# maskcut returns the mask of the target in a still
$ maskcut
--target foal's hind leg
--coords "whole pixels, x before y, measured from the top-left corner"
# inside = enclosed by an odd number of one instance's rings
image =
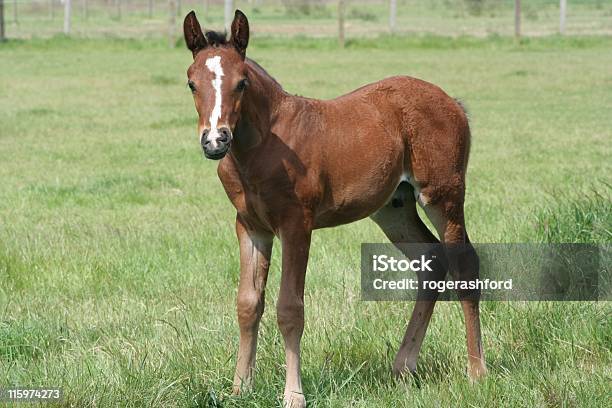
[[[403,243],[430,243],[435,244],[439,242],[422,221],[417,212],[413,188],[406,182],[400,184],[391,202],[371,216],[391,241],[396,244]],[[424,290],[420,288],[416,302],[400,348],[396,356],[393,366],[393,373],[398,377],[408,372],[415,372],[419,353],[439,292],[432,290]],[[426,280],[444,280],[446,272],[438,262],[428,275]],[[406,248],[400,248],[409,259],[413,255],[405,252]],[[419,281],[423,280],[423,276],[419,276]]]
[[[463,198],[457,199],[446,197],[434,205],[426,205],[424,208],[428,216],[436,228],[445,245],[450,274],[456,280],[471,281],[479,278],[479,259],[469,240],[465,226],[463,206]],[[479,310],[480,290],[470,291],[458,290],[457,293],[463,310],[467,336],[468,364],[468,375],[474,381],[487,373],[482,346]],[[426,199],[430,192],[424,190],[422,193]],[[436,192],[432,192],[434,197]]]

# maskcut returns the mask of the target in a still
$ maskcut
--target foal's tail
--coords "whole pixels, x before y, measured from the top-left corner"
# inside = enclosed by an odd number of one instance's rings
[[[468,110],[464,102],[459,98],[453,98],[462,110],[466,116],[467,117],[469,118],[469,115]]]
[[[467,108],[464,102],[459,98],[453,98],[454,100],[464,113],[466,120],[467,125],[466,146],[464,166],[467,168],[467,164],[469,160],[469,158],[471,147],[471,133],[469,125],[469,113]]]

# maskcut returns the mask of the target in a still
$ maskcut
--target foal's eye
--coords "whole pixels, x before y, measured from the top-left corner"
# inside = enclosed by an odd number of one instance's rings
[[[240,92],[244,91],[248,86],[248,81],[245,77],[245,79],[240,80],[237,85],[236,90]]]
[[[193,81],[189,80],[187,84],[190,89],[192,93],[195,93],[196,89],[195,83]]]

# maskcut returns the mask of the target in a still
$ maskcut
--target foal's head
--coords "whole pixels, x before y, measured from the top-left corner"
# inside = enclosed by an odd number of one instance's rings
[[[193,53],[194,61],[187,71],[188,77],[188,85],[193,93],[195,104],[199,117],[199,132],[201,145],[207,158],[217,160],[223,158],[229,149],[233,138],[233,131],[239,118],[241,100],[248,85],[247,70],[245,58],[249,37],[249,28],[247,18],[241,11],[237,10],[231,27],[231,36],[228,42],[223,34],[212,32],[203,33],[193,10],[184,19],[184,35],[187,46]]]

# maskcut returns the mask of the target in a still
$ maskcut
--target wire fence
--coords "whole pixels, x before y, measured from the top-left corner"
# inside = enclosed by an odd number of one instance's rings
[[[4,2],[4,29],[7,38],[44,38],[64,33],[80,37],[156,38],[170,36],[172,42],[181,31],[182,18],[190,10],[194,9],[206,27],[220,29],[224,26],[224,0],[0,0]],[[432,34],[449,36],[468,35],[480,36],[495,35],[514,35],[514,0],[344,0],[344,32],[347,37],[371,36],[392,32],[398,34]],[[338,32],[338,0],[233,0],[233,7],[240,8],[250,17],[253,35],[312,36],[335,36]],[[567,0],[567,12],[563,29],[565,35],[612,35],[612,0]],[[537,36],[554,34],[560,31],[560,0],[524,0],[521,9],[521,31],[524,36]]]

